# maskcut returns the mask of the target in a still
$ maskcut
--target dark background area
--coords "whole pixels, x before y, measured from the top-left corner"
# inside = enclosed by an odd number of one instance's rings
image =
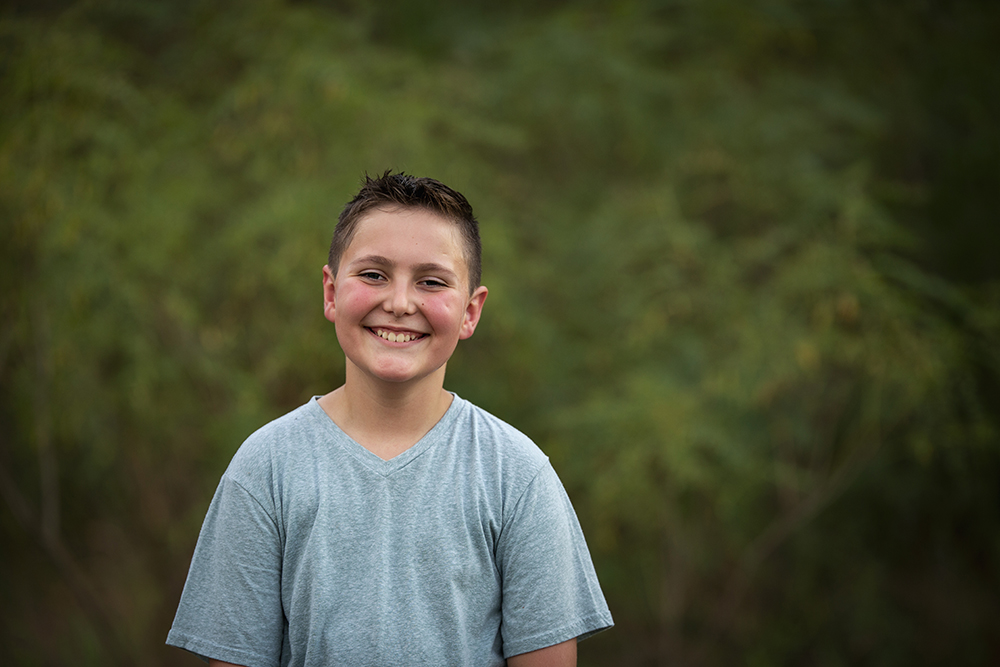
[[[1000,4],[983,1],[734,0],[599,2],[228,2],[92,0],[0,3],[0,566],[0,663],[16,665],[198,664],[164,643],[207,501],[234,450],[256,427],[342,382],[343,360],[321,308],[320,272],[336,216],[364,173],[391,168],[438,178],[467,194],[482,222],[489,299],[479,331],[455,353],[446,386],[527,432],[548,453],[575,503],[617,626],[580,646],[581,665],[991,665],[1000,662],[1000,264],[996,260],[1000,203]]]

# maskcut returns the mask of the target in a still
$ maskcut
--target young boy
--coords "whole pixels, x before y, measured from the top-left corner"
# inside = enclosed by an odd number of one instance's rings
[[[435,180],[388,173],[368,179],[340,216],[323,276],[325,317],[333,323],[347,363],[345,384],[261,428],[241,446],[223,477],[205,519],[168,643],[192,651],[215,664],[248,666],[489,666],[576,665],[576,641],[612,625],[574,510],[547,458],[524,434],[443,388],[446,366],[459,340],[472,336],[488,293],[480,283],[480,237],[472,208],[461,194]]]

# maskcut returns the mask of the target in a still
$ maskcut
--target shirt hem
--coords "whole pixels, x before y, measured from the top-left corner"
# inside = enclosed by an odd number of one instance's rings
[[[575,638],[581,641],[613,626],[613,621],[609,614],[598,613],[586,617],[572,624],[524,639],[513,642],[505,641],[503,651],[505,659],[558,644]]]
[[[207,663],[211,659],[217,660],[247,667],[275,667],[277,662],[255,653],[222,645],[186,634],[171,630],[167,636],[166,644],[192,653]]]

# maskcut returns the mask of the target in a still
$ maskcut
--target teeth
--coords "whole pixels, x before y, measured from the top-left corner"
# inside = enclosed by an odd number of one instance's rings
[[[377,335],[390,342],[409,342],[419,337],[417,335],[413,335],[401,333],[397,334],[393,332],[389,332],[384,330],[378,329],[376,331]]]

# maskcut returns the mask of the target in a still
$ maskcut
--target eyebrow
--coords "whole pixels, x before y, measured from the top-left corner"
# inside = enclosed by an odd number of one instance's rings
[[[380,266],[393,267],[395,264],[386,257],[378,255],[369,255],[357,259],[351,262],[351,266],[358,264],[368,264]]]
[[[388,268],[395,268],[396,263],[386,257],[379,255],[367,255],[351,262],[351,266],[359,265],[371,265],[380,266]],[[418,273],[439,273],[457,277],[457,274],[451,269],[443,265],[436,263],[431,262],[418,264],[414,267],[414,271]]]

